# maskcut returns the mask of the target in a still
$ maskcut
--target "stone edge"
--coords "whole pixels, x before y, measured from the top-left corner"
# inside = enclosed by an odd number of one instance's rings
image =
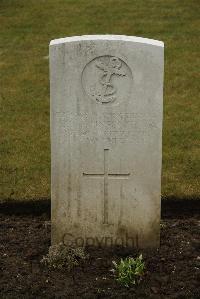
[[[145,38],[133,36],[119,35],[111,35],[107,34],[105,35],[89,35],[75,36],[62,38],[51,40],[50,45],[51,46],[57,45],[70,42],[90,41],[102,40],[117,41],[126,41],[138,43],[146,44],[154,46],[164,47],[164,42],[152,39]]]

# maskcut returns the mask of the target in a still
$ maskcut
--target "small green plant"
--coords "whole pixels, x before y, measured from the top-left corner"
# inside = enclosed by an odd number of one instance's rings
[[[63,243],[60,243],[56,245],[50,246],[48,254],[42,258],[41,263],[48,267],[52,269],[59,269],[64,268],[68,270],[69,271],[74,269],[75,267],[80,265],[84,263],[88,257],[88,254],[86,254],[83,248],[74,248],[65,246]]]
[[[126,287],[130,287],[132,285],[138,284],[144,274],[145,264],[142,257],[142,253],[140,256],[135,259],[130,257],[124,258],[126,259],[121,259],[119,263],[116,263],[114,260],[113,263],[116,268],[111,270],[116,276],[116,280],[124,286]]]

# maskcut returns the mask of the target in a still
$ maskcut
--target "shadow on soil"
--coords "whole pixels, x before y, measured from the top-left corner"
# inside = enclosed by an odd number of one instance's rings
[[[47,214],[50,218],[51,212],[51,203],[50,198],[42,198],[38,199],[20,200],[8,199],[0,200],[0,213],[7,215],[38,215]],[[181,198],[169,197],[161,200],[161,214],[162,218],[173,218],[178,216],[180,217],[191,216],[195,215],[200,214],[200,197],[192,198]]]

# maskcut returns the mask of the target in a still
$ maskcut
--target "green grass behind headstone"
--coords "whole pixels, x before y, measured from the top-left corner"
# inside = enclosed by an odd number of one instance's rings
[[[165,45],[164,123],[163,140],[163,164],[162,193],[164,197],[200,197],[200,147],[199,84],[198,80],[199,54],[199,1],[193,0],[165,0],[152,0],[148,1],[140,0],[81,0],[0,0],[0,109],[1,114],[0,153],[0,199],[10,198],[27,199],[46,197],[50,197],[50,152],[49,129],[49,88],[48,47],[50,40],[61,37],[86,34],[103,34],[107,33],[133,35],[156,39],[164,41]]]

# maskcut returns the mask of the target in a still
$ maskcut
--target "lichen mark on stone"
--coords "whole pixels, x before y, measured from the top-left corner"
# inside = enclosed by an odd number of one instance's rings
[[[96,98],[96,100],[103,103],[107,103],[112,102],[116,100],[116,96],[115,95],[117,90],[115,86],[112,84],[111,79],[113,75],[122,76],[126,76],[125,72],[121,70],[122,64],[122,60],[121,62],[119,58],[113,56],[111,57],[110,57],[108,62],[107,64],[101,60],[97,61],[96,60],[95,66],[104,72],[100,75],[99,81],[101,88],[102,89],[98,91],[94,89],[96,88],[94,86],[91,90],[92,95]]]

